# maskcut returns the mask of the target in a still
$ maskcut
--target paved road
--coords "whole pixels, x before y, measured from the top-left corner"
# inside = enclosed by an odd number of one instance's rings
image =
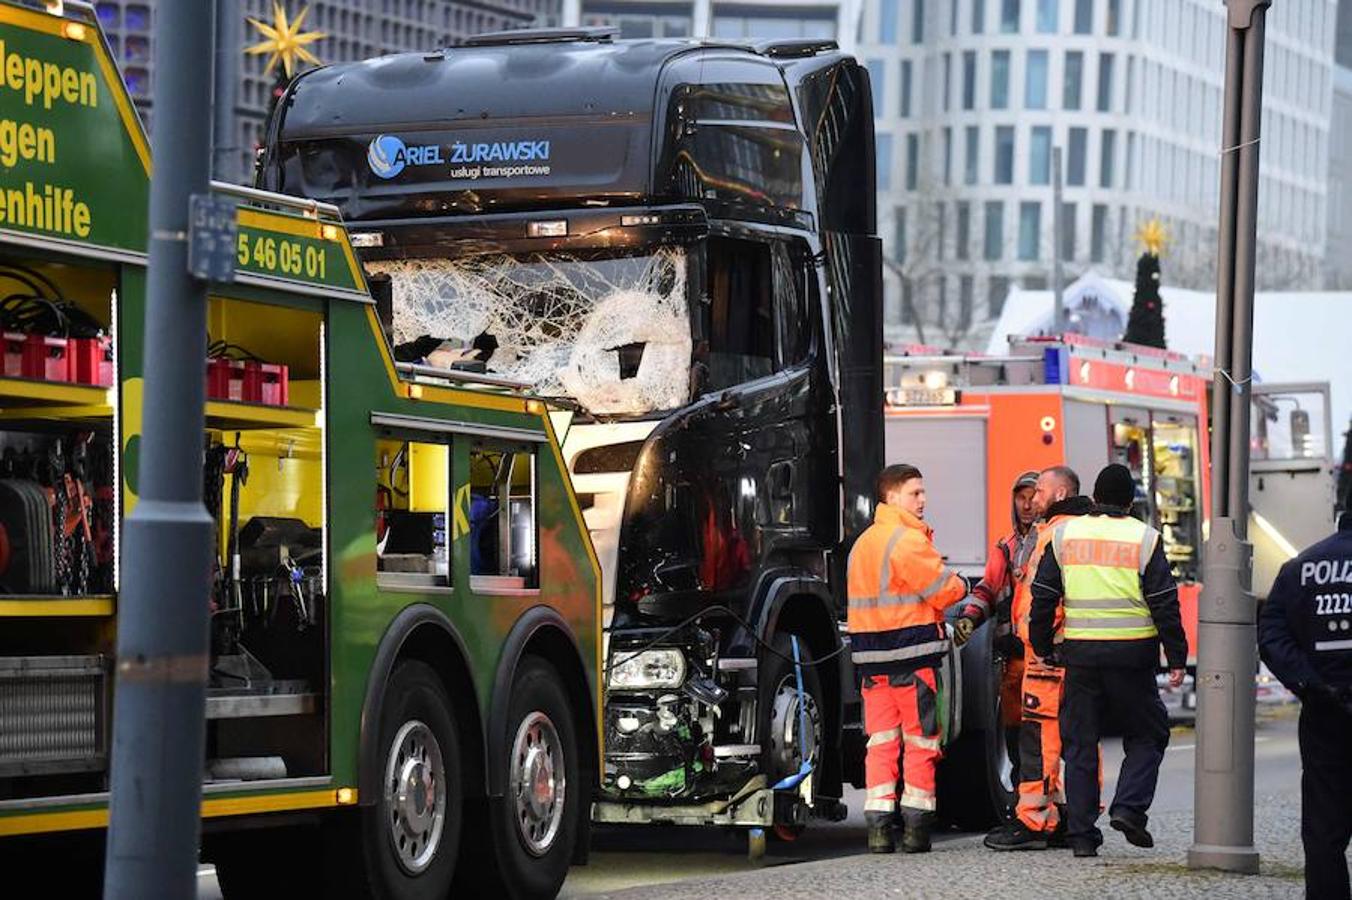
[[[999,889],[1002,900],[1015,900],[1022,895],[1005,887],[1015,880],[1042,885],[1028,893],[1029,898],[1098,896],[1110,891],[1113,900],[1164,896],[1166,881],[1172,897],[1301,897],[1298,809],[1299,763],[1293,709],[1261,715],[1256,747],[1257,830],[1265,873],[1261,878],[1241,879],[1187,872],[1182,865],[1191,836],[1195,739],[1191,729],[1175,729],[1162,771],[1151,823],[1159,845],[1154,852],[1135,850],[1112,832],[1099,860],[1075,861],[1063,853],[995,854],[980,847],[980,835],[951,833],[938,836],[935,852],[928,857],[866,857],[861,791],[849,791],[850,818],[835,824],[816,823],[796,843],[772,845],[762,867],[747,862],[744,833],[706,828],[597,829],[590,866],[573,869],[560,896],[566,900],[675,900],[679,898],[737,896],[738,900],[813,898],[829,895],[878,896],[933,895],[932,885],[946,884],[945,895],[989,896]],[[1110,794],[1122,754],[1119,741],[1105,743],[1105,796]],[[210,867],[201,876],[199,900],[220,898]]]
[[[1299,766],[1294,717],[1290,711],[1263,717],[1256,741],[1256,790],[1260,847],[1269,877],[1236,880],[1217,875],[1190,875],[1181,869],[1191,837],[1195,740],[1191,729],[1176,728],[1162,770],[1152,821],[1159,845],[1153,853],[1133,849],[1112,832],[1102,857],[1085,867],[1063,854],[995,854],[980,847],[980,836],[953,833],[941,836],[931,857],[866,857],[861,791],[847,797],[853,814],[847,821],[832,825],[815,824],[797,843],[771,846],[764,868],[747,863],[744,843],[735,836],[711,830],[683,829],[626,830],[596,834],[591,866],[572,870],[561,897],[627,900],[737,895],[738,900],[824,896],[832,893],[859,896],[907,895],[920,885],[940,883],[983,897],[1014,879],[1039,877],[1045,889],[1029,892],[1029,897],[1084,896],[1110,888],[1115,899],[1135,896],[1129,884],[1136,881],[1141,897],[1161,896],[1160,877],[1177,877],[1196,886],[1197,896],[1299,896],[1298,788]],[[1105,795],[1110,795],[1121,758],[1120,741],[1105,743]],[[1063,879],[1048,876],[1047,869],[1064,871]],[[1001,890],[1002,900],[1012,900],[1017,894]]]

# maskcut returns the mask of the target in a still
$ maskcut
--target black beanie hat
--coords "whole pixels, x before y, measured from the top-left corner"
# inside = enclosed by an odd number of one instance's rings
[[[1134,501],[1136,492],[1134,480],[1129,469],[1121,464],[1109,464],[1097,476],[1093,492],[1093,499],[1099,504],[1126,509],[1131,507]]]

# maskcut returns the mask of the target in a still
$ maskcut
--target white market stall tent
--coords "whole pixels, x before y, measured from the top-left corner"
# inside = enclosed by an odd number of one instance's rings
[[[1333,453],[1337,458],[1352,415],[1352,292],[1292,292],[1258,292],[1255,296],[1253,361],[1256,379],[1264,383],[1329,381],[1331,388]],[[1119,339],[1126,325],[1134,290],[1133,282],[1102,278],[1091,271],[1066,287],[1062,295],[1071,331],[1107,341]],[[1215,293],[1161,286],[1168,349],[1195,358],[1211,359],[1215,348]],[[1011,289],[985,350],[994,356],[1008,352],[1009,338],[1051,334],[1056,332],[1052,291]]]

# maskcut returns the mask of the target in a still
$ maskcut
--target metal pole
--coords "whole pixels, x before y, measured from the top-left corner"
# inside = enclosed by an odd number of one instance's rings
[[[217,180],[232,183],[238,181],[240,168],[236,111],[239,77],[239,57],[242,51],[242,20],[237,0],[215,0],[216,45],[214,73],[213,112],[214,116],[212,176]]]
[[[1199,605],[1198,702],[1194,842],[1188,853],[1189,867],[1219,869],[1252,874],[1258,872],[1259,856],[1253,844],[1254,752],[1254,710],[1253,679],[1256,668],[1255,600],[1250,592],[1252,547],[1245,540],[1247,534],[1253,306],[1265,13],[1272,0],[1229,0],[1227,60],[1218,263],[1216,374],[1213,388],[1212,487],[1212,523],[1203,566],[1203,591]]]
[[[189,197],[208,190],[211,149],[211,71],[203,62],[212,56],[212,0],[174,0],[157,8],[156,77],[154,89],[155,170],[150,189],[150,223],[139,501],[125,522],[119,611],[109,830],[104,895],[111,900],[187,900],[196,896],[209,642],[208,602],[213,523],[202,502],[204,367],[207,321],[207,284],[188,275]]]
[[[1064,233],[1062,190],[1062,151],[1060,146],[1052,148],[1053,214],[1053,275],[1052,284],[1055,314],[1056,334],[1061,335],[1067,331],[1067,319],[1063,304],[1063,286],[1062,255]]]

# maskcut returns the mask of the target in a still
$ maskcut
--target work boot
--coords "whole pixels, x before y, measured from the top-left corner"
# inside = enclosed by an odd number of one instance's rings
[[[866,819],[868,827],[868,848],[870,853],[879,854],[890,854],[895,852],[896,848],[895,836],[896,822],[894,815],[881,813],[866,813]]]
[[[1147,816],[1142,813],[1124,809],[1111,813],[1110,822],[1111,827],[1123,833],[1130,844],[1143,848],[1150,848],[1154,846],[1153,838],[1147,829]]]
[[[1047,836],[1043,833],[1030,830],[1021,821],[1017,820],[988,834],[984,840],[985,847],[999,851],[1034,850],[1045,850],[1048,846]]]
[[[1058,822],[1055,828],[1047,837],[1049,849],[1065,849],[1070,847],[1068,836],[1068,823],[1066,811],[1064,805],[1057,803],[1058,817]]]
[[[926,853],[931,851],[931,815],[907,813],[904,818],[905,830],[902,841],[902,849],[904,853]]]
[[[1066,839],[1072,851],[1074,857],[1079,858],[1097,857],[1097,850],[1100,842],[1096,842],[1090,838],[1077,836]]]

